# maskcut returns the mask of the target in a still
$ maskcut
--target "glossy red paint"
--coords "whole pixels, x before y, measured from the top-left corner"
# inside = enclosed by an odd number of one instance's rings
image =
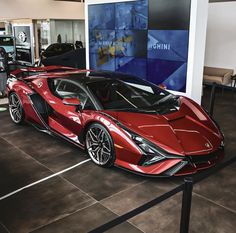
[[[62,136],[80,147],[85,148],[84,143],[84,132],[90,124],[96,122],[102,124],[109,131],[115,147],[116,165],[135,172],[146,175],[165,175],[165,172],[174,168],[184,161],[188,164],[173,174],[177,176],[195,173],[199,170],[208,168],[216,164],[223,156],[223,154],[200,164],[197,165],[190,161],[195,156],[204,156],[209,155],[217,151],[220,147],[223,140],[223,136],[215,124],[201,107],[193,101],[185,97],[181,97],[181,105],[178,111],[170,114],[162,115],[147,114],[143,113],[119,112],[109,110],[87,110],[77,111],[75,106],[80,104],[80,100],[72,98],[60,99],[52,93],[48,85],[48,78],[67,77],[68,73],[84,73],[88,72],[65,67],[49,67],[18,70],[13,73],[13,77],[17,77],[24,72],[43,72],[33,76],[9,80],[7,87],[8,95],[12,92],[16,92],[20,99],[25,113],[26,120],[50,131],[58,134]],[[162,150],[171,155],[178,156],[173,158],[168,158],[154,164],[147,166],[143,166],[139,164],[144,154],[137,145],[116,121],[120,123],[128,129],[144,138],[152,143]],[[32,103],[31,96],[36,92],[50,107],[53,110],[47,118],[43,119],[37,111]]]
[[[66,105],[73,106],[77,106],[81,104],[80,100],[76,98],[64,98],[63,100],[63,104]]]
[[[20,75],[23,73],[27,73],[31,72],[34,73],[43,72],[41,73],[56,71],[73,71],[77,70],[77,69],[69,67],[55,66],[50,66],[46,67],[34,67],[24,68],[18,69],[12,72],[11,75],[15,76]]]

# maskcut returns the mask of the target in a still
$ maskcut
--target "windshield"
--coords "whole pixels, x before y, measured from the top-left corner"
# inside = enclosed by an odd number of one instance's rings
[[[0,45],[3,46],[13,46],[14,45],[13,38],[11,37],[0,37]]]
[[[14,50],[14,41],[12,37],[0,37],[0,47],[3,47],[7,53],[15,51]]]
[[[74,49],[74,48],[73,44],[61,44],[57,43],[59,44],[51,44],[46,50],[46,51],[55,52],[67,52]]]
[[[101,79],[103,80],[97,80],[93,82],[87,84],[90,89],[96,97],[100,102],[105,110],[118,110],[142,112],[159,112],[163,113],[163,109],[167,108],[167,109],[171,108],[175,110],[177,109],[173,107],[178,107],[178,103],[176,101],[177,97],[161,89],[156,86],[142,80],[136,79],[111,79],[107,80]],[[168,106],[165,105],[168,103]]]

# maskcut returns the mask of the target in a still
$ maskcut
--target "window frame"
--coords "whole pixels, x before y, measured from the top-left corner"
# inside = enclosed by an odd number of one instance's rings
[[[51,80],[50,80],[54,86],[54,89],[50,88],[51,93],[55,96],[61,100],[65,99],[66,98],[62,98],[64,97],[57,92],[59,91],[57,91],[61,84],[63,82],[72,84],[78,88],[84,94],[86,94],[87,98],[82,106],[82,109],[85,110],[96,110],[98,109],[97,106],[94,101],[94,98],[92,98],[89,92],[84,88],[82,84],[79,84],[79,83],[72,80],[65,79],[61,78],[63,79],[58,78],[60,79],[54,78],[56,79]],[[86,109],[85,107],[88,102],[89,100],[93,106],[90,107],[94,109]],[[54,82],[56,80],[58,81],[58,84],[55,85]]]

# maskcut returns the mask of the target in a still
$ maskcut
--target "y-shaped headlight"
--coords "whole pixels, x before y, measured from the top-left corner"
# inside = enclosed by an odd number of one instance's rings
[[[167,158],[166,157],[162,151],[157,148],[157,147],[147,140],[138,135],[123,127],[122,127],[125,132],[126,132],[139,148],[142,152],[143,156],[140,162],[140,165],[145,166],[147,166],[163,160]]]

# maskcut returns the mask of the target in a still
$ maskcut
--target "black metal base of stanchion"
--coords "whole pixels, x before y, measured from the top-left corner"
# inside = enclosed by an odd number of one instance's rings
[[[188,233],[189,231],[189,227],[191,208],[192,196],[193,182],[192,178],[185,178],[184,181],[184,187],[182,201],[181,219],[180,226],[180,233]]]
[[[218,84],[214,83],[213,83],[211,91],[210,102],[209,109],[209,113],[212,118],[214,110],[215,97],[216,85]]]

